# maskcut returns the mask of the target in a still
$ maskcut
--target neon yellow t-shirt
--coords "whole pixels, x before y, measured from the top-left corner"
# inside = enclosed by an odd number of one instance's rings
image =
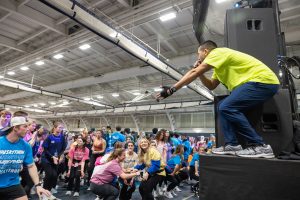
[[[216,48],[210,52],[203,62],[207,64],[213,66],[214,70],[212,78],[218,80],[225,85],[228,89],[230,91],[234,90],[237,87],[247,82],[257,82],[269,84],[279,84],[279,80],[273,71],[263,63],[257,59],[247,54],[227,48]]]
[[[147,153],[144,154],[144,160],[146,167],[148,167],[149,168],[151,164],[151,160],[158,160],[156,161],[160,160],[160,170],[162,170],[162,172],[156,174],[164,176],[166,176],[165,169],[164,171],[165,165],[165,164],[160,153],[159,152],[159,151],[154,148],[150,147]]]

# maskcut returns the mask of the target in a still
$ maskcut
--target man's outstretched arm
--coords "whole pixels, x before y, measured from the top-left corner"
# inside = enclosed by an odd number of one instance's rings
[[[176,89],[177,90],[186,85],[187,85],[193,81],[198,77],[199,77],[211,69],[212,69],[212,66],[208,65],[204,63],[202,63],[196,67],[193,68],[182,77],[174,86]]]

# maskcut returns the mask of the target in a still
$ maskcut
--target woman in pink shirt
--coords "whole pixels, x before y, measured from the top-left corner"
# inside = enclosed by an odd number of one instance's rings
[[[123,172],[120,164],[125,158],[125,149],[124,149],[119,148],[114,150],[114,151],[107,160],[106,164],[100,165],[95,167],[91,180],[90,187],[91,187],[91,191],[105,200],[116,200],[119,195],[119,190],[117,185],[118,181],[118,177],[120,177],[125,180],[125,179],[129,179],[139,175],[139,172],[134,172],[126,174]]]
[[[71,195],[71,192],[73,188],[74,182],[75,179],[74,197],[79,196],[80,184],[80,178],[83,178],[84,176],[85,161],[89,158],[89,150],[85,145],[85,139],[80,138],[76,139],[77,145],[70,149],[69,154],[69,158],[68,167],[69,169],[67,175],[69,178],[68,186],[67,190],[66,195]]]

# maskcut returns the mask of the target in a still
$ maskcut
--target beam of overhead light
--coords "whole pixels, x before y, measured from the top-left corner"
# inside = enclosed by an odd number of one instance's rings
[[[43,61],[38,61],[34,63],[39,66],[46,64],[45,63],[44,61]]]
[[[7,74],[11,76],[15,75],[15,72],[13,71],[8,71]]]
[[[119,97],[119,94],[117,93],[113,93],[112,96],[115,97]]]
[[[84,44],[79,47],[81,50],[86,50],[90,48],[91,46],[88,44]]]
[[[176,13],[172,12],[173,13],[169,13],[161,16],[160,19],[162,22],[163,22],[176,18]]]
[[[22,66],[20,69],[24,71],[26,71],[30,68],[26,66]]]
[[[57,54],[53,56],[53,58],[58,59],[60,59],[64,57],[62,54]]]

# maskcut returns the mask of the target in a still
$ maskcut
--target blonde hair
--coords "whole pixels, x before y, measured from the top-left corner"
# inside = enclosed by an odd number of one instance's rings
[[[117,158],[117,157],[122,155],[122,153],[126,150],[122,148],[118,148],[114,150],[108,158],[106,162],[107,163]]]
[[[138,145],[139,149],[138,155],[139,161],[139,163],[144,163],[144,156],[146,152],[140,147],[140,145],[143,140],[146,141],[147,141],[149,148],[153,148],[150,146],[150,141],[146,138],[141,138]]]

